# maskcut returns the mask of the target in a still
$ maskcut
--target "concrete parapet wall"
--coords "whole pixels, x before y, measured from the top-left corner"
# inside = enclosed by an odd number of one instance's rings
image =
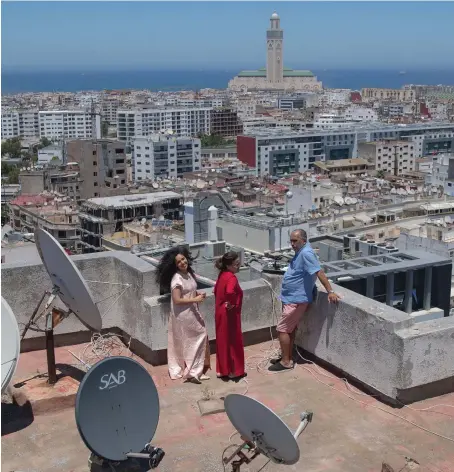
[[[338,306],[330,305],[322,288],[301,324],[296,339],[299,346],[309,353],[388,398],[409,401],[454,390],[454,316],[419,322],[405,313],[335,285],[335,289],[343,298]],[[107,252],[72,257],[74,261],[87,281],[108,282],[104,283],[88,282],[103,317],[103,329],[123,332],[132,337],[131,349],[148,361],[156,364],[166,362],[167,322],[170,309],[170,296],[159,296],[159,288],[154,281],[155,269],[151,264],[130,253],[120,252]],[[241,283],[244,293],[242,321],[246,344],[270,339],[270,328],[274,327],[280,311],[280,303],[273,297],[269,283],[276,294],[280,291],[281,277],[263,273],[263,278]],[[7,300],[17,317],[20,326],[27,322],[45,290],[51,288],[50,278],[42,265],[2,264],[2,296]],[[56,327],[56,345],[72,344],[89,340],[91,333],[72,315]],[[208,288],[206,301],[200,305],[211,341],[215,338],[214,307],[213,288]],[[29,331],[22,345],[22,351],[44,348],[44,333]]]

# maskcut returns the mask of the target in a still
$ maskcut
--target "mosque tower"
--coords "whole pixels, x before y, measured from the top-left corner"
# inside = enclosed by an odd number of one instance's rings
[[[268,29],[266,34],[267,42],[267,55],[266,78],[267,82],[275,84],[283,83],[283,31],[280,27],[280,19],[277,13],[275,12],[271,15],[270,22],[270,29]]]

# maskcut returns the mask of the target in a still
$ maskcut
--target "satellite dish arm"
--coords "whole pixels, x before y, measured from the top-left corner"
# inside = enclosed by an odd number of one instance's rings
[[[296,440],[305,429],[312,420],[313,416],[313,412],[308,412],[304,411],[306,412],[301,413],[301,420],[300,424],[294,434],[294,437]]]

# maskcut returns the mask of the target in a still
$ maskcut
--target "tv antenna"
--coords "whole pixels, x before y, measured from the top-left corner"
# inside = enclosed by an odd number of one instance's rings
[[[14,375],[19,357],[20,353],[20,337],[18,324],[15,316],[11,308],[4,298],[1,296],[1,358],[2,362],[1,367],[1,393],[4,393]]]
[[[54,237],[41,228],[36,228],[34,236],[39,254],[52,282],[52,290],[44,292],[42,297],[29,320],[25,326],[20,339],[23,340],[28,330],[43,331],[35,325],[39,319],[46,315],[45,329],[48,372],[48,381],[50,385],[57,382],[56,373],[53,329],[73,312],[86,328],[92,331],[100,331],[102,327],[102,319],[98,308],[95,303],[91,292],[80,272]],[[55,306],[57,295],[68,310],[60,309]]]
[[[240,435],[243,442],[229,457],[223,458],[223,465],[232,464],[232,472],[239,472],[242,464],[248,464],[261,454],[267,457],[271,461],[277,464],[290,465],[296,464],[300,457],[300,452],[297,439],[311,421],[313,416],[313,412],[302,412],[301,417],[301,423],[293,434],[285,423],[270,409],[258,401],[244,395],[236,394],[231,394],[226,396],[224,403],[227,416]]]
[[[92,454],[90,459],[113,470],[115,463],[135,459],[147,460],[152,470],[158,466],[165,454],[162,449],[154,447],[150,444],[158,425],[160,409],[158,392],[151,376],[144,367],[131,358],[119,356],[105,358],[95,364],[84,377],[79,387],[76,398],[75,417],[78,430],[83,441]]]

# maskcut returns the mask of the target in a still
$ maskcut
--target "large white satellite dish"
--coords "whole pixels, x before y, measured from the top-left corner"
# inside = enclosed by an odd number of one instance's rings
[[[74,313],[85,327],[93,331],[100,331],[102,327],[102,319],[98,308],[95,303],[91,292],[80,272],[54,237],[41,228],[36,228],[34,236],[39,254],[48,273],[53,286],[50,291],[45,291],[22,333],[21,338],[22,340],[29,329],[35,329],[36,323],[41,317],[46,316],[46,322],[45,326],[49,382],[51,384],[56,382],[56,372],[53,330],[63,319]],[[57,296],[66,306],[67,310],[55,308],[55,302]]]
[[[305,411],[301,415],[301,422],[296,432],[292,433],[285,423],[270,409],[255,399],[239,394],[231,394],[226,396],[224,403],[227,416],[240,435],[244,442],[231,456],[224,459],[224,465],[232,461],[237,455],[240,459],[232,462],[232,470],[238,471],[243,463],[248,463],[261,453],[277,464],[293,465],[299,461],[300,453],[297,439],[311,421],[313,414]],[[249,447],[252,456],[248,458],[243,451],[245,445]]]
[[[20,351],[20,337],[19,330],[16,318],[11,308],[3,297],[1,299],[1,381],[1,392],[3,394],[14,375],[16,369]]]

